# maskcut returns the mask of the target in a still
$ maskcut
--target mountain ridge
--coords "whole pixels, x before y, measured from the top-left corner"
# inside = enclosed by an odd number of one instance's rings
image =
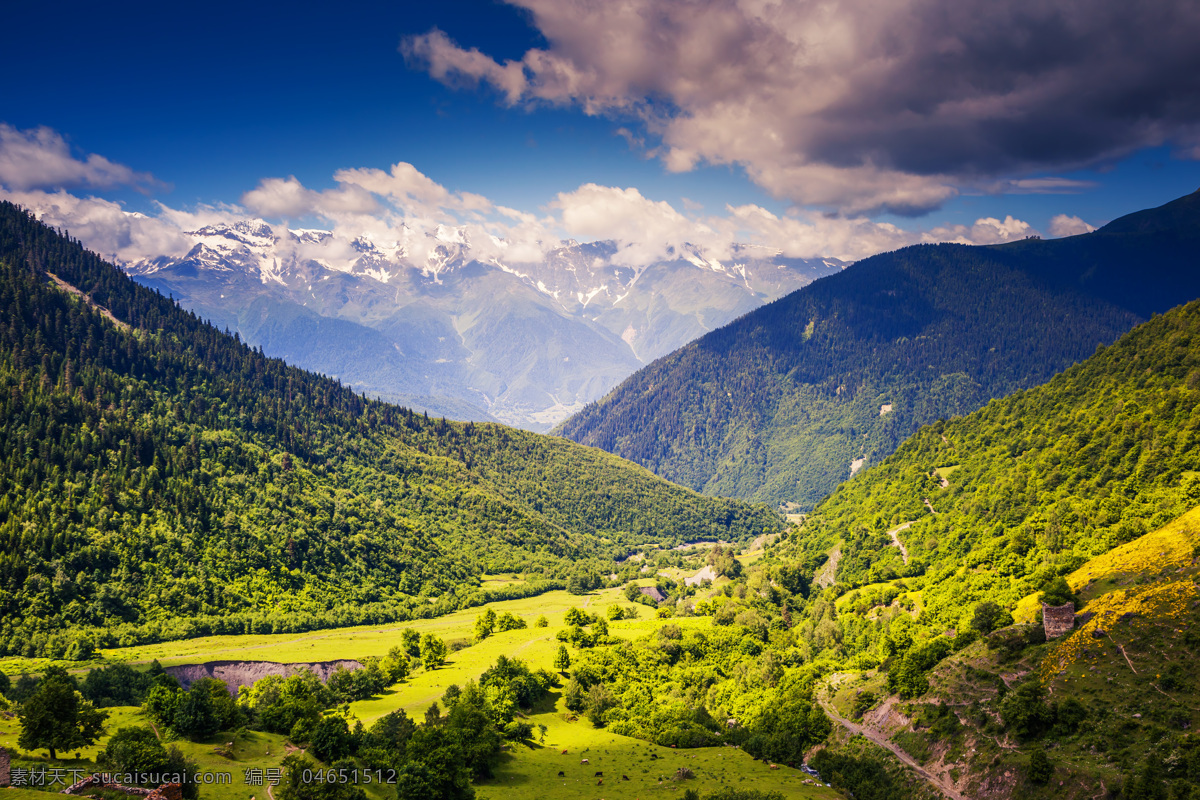
[[[275,228],[258,219],[203,226],[187,234],[196,242],[184,257],[147,259],[122,266],[139,281],[181,300],[184,305],[234,330],[272,355],[339,378],[377,397],[400,399],[449,418],[502,421],[544,431],[651,360],[782,293],[845,266],[835,259],[792,259],[742,246],[727,264],[679,249],[668,260],[637,266],[623,265],[614,242],[564,242],[536,262],[476,257],[462,230],[442,226],[434,235],[383,244],[361,236],[348,243],[327,230]]]
[[[556,433],[625,456],[670,479],[704,492],[810,508],[851,474],[852,464],[876,464],[922,424],[974,410],[993,398],[1040,383],[1153,314],[1200,295],[1200,274],[1192,267],[1200,240],[1200,195],[1190,195],[1157,211],[1176,234],[1127,232],[1119,219],[1096,233],[1056,240],[1028,240],[995,246],[918,245],[868,258],[750,313],[640,370],[603,398],[555,428]]]

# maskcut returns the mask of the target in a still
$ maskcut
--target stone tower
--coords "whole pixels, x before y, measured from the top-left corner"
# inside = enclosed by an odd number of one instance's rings
[[[1074,626],[1075,609],[1073,601],[1059,606],[1052,606],[1042,603],[1044,631],[1047,639],[1058,638],[1070,632]]]

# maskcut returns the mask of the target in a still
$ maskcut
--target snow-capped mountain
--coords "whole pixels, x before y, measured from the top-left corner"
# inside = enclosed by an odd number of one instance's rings
[[[688,247],[670,259],[636,267],[621,264],[613,242],[562,242],[538,262],[505,262],[493,256],[478,257],[464,230],[443,225],[430,234],[405,230],[398,241],[377,241],[365,235],[349,240],[319,229],[276,229],[259,219],[210,225],[188,233],[195,245],[181,258],[156,258],[123,265],[137,280],[174,296],[184,305],[274,356],[337,377],[365,392],[453,418],[492,419],[542,431],[602,395],[642,365],[751,310],[846,265],[833,259],[794,260],[744,247],[730,263],[715,261]]]

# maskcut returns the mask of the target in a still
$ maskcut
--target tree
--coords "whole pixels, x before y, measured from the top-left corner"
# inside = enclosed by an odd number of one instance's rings
[[[1030,753],[1030,762],[1028,774],[1029,779],[1032,783],[1040,785],[1047,783],[1052,778],[1054,768],[1051,761],[1042,747],[1037,747]]]
[[[17,745],[28,750],[46,748],[52,760],[57,758],[57,750],[84,747],[93,744],[103,732],[108,713],[97,709],[79,693],[71,676],[62,667],[48,667],[33,694],[20,707],[17,713],[23,728]]]
[[[192,740],[206,739],[220,730],[220,723],[210,694],[205,690],[193,690],[182,693],[171,725],[179,735]]]
[[[390,683],[395,683],[407,678],[411,671],[411,659],[407,652],[400,645],[390,649],[381,663],[381,667]]]
[[[439,727],[422,727],[417,729],[407,743],[406,750],[407,759],[399,771],[396,788],[397,800],[427,800],[432,797],[441,800],[471,800],[476,796],[470,784],[470,771],[465,763],[460,745],[454,733]]]
[[[587,695],[586,705],[588,718],[595,727],[601,727],[604,723],[604,714],[610,709],[618,705],[617,700],[607,686],[601,683],[597,683],[590,688]]]
[[[338,716],[328,716],[322,718],[316,725],[311,735],[310,742],[313,754],[324,763],[330,764],[339,759],[352,755],[354,747],[353,738],[345,718]]]
[[[548,618],[544,615],[540,615],[534,623],[534,627],[539,628],[543,628],[548,627]]]
[[[582,626],[590,623],[591,617],[585,612],[576,607],[570,607],[564,615],[564,620],[567,625],[574,626]]]
[[[569,711],[577,712],[581,711],[585,708],[586,696],[582,684],[578,681],[576,677],[572,677],[568,682],[564,690],[563,696],[565,704]]]
[[[181,690],[162,685],[155,685],[149,691],[143,707],[147,714],[156,720],[166,725],[171,725],[178,709],[180,699],[182,694]]]
[[[565,674],[571,665],[571,661],[569,653],[565,645],[560,645],[554,663],[555,670]]]
[[[360,787],[349,781],[316,781],[312,777],[320,767],[312,760],[299,754],[292,754],[285,757],[282,763],[284,774],[281,782],[273,795],[279,800],[366,800],[366,794]],[[347,771],[355,768],[354,763],[346,763]],[[332,766],[339,769],[343,763],[339,763]],[[304,779],[308,773],[308,780]]]
[[[1060,606],[1070,602],[1078,605],[1078,599],[1063,576],[1058,576],[1047,583],[1042,590],[1041,600],[1049,606]]]
[[[406,652],[412,657],[418,657],[420,650],[420,645],[421,635],[414,629],[410,628],[406,628],[401,631],[401,645]]]
[[[5,695],[10,691],[11,685],[9,677],[4,673],[0,672],[0,695]]]
[[[97,764],[112,773],[133,773],[164,772],[168,759],[167,751],[153,731],[149,727],[135,726],[121,727],[111,738],[97,756]]]
[[[970,627],[981,634],[986,635],[998,629],[1012,624],[1012,616],[995,602],[985,601],[976,605]]]
[[[524,629],[528,626],[525,620],[506,611],[498,616],[496,624],[497,631],[501,632],[519,629]]]
[[[1014,732],[1021,739],[1033,739],[1054,723],[1054,711],[1045,701],[1045,691],[1039,680],[1033,678],[1007,694],[1001,704],[1000,713],[1006,727]]]
[[[430,633],[427,633],[420,638],[420,657],[426,669],[435,669],[444,662],[448,652],[448,648],[444,641]]]
[[[474,638],[477,643],[491,636],[494,631],[496,624],[496,616],[495,611],[489,608],[481,614],[477,616],[474,627]]]

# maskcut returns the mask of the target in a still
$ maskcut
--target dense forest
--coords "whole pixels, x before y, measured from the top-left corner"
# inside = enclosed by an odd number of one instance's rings
[[[479,576],[486,571],[521,570],[545,586],[559,585],[581,564],[609,562],[643,543],[714,539],[741,540],[780,529],[780,521],[766,509],[696,495],[604,452],[495,425],[449,423],[363,397],[336,381],[289,367],[215,329],[14,206],[0,203],[0,606],[0,653],[83,657],[95,646],[222,632],[289,630],[426,616],[480,601]]]
[[[969,416],[924,427],[882,464],[843,485],[816,509],[793,539],[779,547],[779,557],[816,567],[836,543],[840,551],[834,575],[840,591],[906,576],[921,576],[922,626],[931,630],[957,627],[974,603],[986,600],[1010,608],[1020,599],[1092,558],[1166,524],[1200,502],[1200,300],[1157,317],[1042,386],[995,401]],[[842,640],[847,652],[870,651],[883,631],[858,619]],[[907,560],[888,534],[891,529],[906,547]]]
[[[664,477],[707,493],[812,507],[859,467],[878,463],[922,425],[969,412],[998,397],[1039,384],[1151,316],[1200,296],[1200,274],[1193,268],[1200,243],[1200,196],[1199,192],[1159,208],[1124,217],[1091,234],[1050,241],[1033,239],[1002,246],[922,245],[872,257],[749,314],[641,370],[597,404],[590,405],[558,428],[564,436],[630,458]]]

